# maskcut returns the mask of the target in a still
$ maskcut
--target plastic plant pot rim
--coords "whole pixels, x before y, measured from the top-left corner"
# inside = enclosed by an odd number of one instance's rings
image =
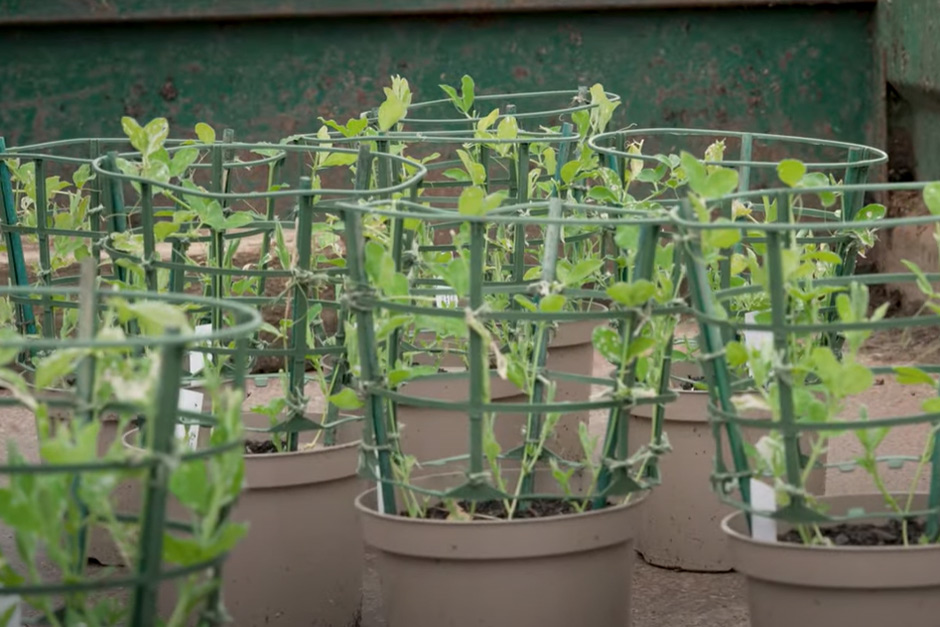
[[[787,542],[770,542],[755,540],[746,533],[745,511],[737,511],[724,517],[721,523],[722,532],[728,539],[735,569],[750,578],[772,583],[796,586],[844,589],[857,588],[879,590],[940,585],[940,578],[935,565],[940,556],[940,544],[906,546],[812,546]],[[824,502],[873,502],[883,499],[882,495],[868,493],[824,498]],[[926,501],[926,493],[918,493],[917,498]],[[923,568],[913,568],[909,560],[913,560]]]
[[[641,139],[645,137],[661,135],[722,138],[721,137],[749,138],[779,142],[788,142],[796,144],[852,150],[862,150],[873,156],[856,161],[826,162],[808,162],[803,164],[809,170],[818,170],[851,167],[868,167],[887,162],[888,154],[880,149],[862,144],[815,138],[751,132],[728,131],[717,129],[649,128],[611,131],[588,137],[588,145],[599,153],[612,156],[647,161],[657,160],[656,156],[641,153],[633,154],[608,146],[599,145],[605,140],[617,137]],[[707,165],[731,167],[749,166],[753,168],[777,168],[778,162],[731,160],[723,160],[717,161],[703,161]]]
[[[649,489],[634,493],[629,503],[608,504],[605,508],[598,510],[592,510],[580,513],[564,514],[538,518],[503,520],[481,520],[461,521],[435,520],[383,513],[363,503],[364,499],[368,498],[377,492],[378,488],[372,487],[355,498],[355,508],[362,513],[379,519],[400,521],[404,524],[413,524],[434,527],[459,525],[468,528],[481,528],[510,525],[521,527],[540,525],[554,521],[596,518],[607,516],[620,510],[641,504],[648,497]],[[415,481],[419,483],[425,483],[450,477],[457,478],[465,477],[465,473],[443,473],[421,477]],[[397,486],[402,490],[408,490],[408,486]],[[559,494],[560,499],[565,498]]]
[[[102,165],[108,156],[98,157],[91,162],[92,170],[104,179],[111,179],[148,185],[152,187],[185,195],[208,199],[232,201],[254,199],[269,199],[285,197],[306,198],[317,198],[323,196],[363,197],[379,194],[390,194],[408,189],[422,180],[427,173],[426,166],[401,156],[378,152],[369,153],[373,158],[384,159],[395,164],[407,166],[413,170],[411,176],[396,184],[386,187],[361,190],[324,188],[320,189],[293,189],[258,192],[212,192],[205,190],[195,190],[171,183],[166,183],[140,176],[107,170]],[[290,144],[217,143],[210,146],[228,150],[242,150],[261,149],[282,151],[285,155],[289,152],[306,152],[341,153],[353,155],[359,155],[361,150],[346,148],[331,148]],[[169,154],[190,146],[176,146],[168,149]],[[140,155],[139,152],[121,154],[124,157]]]
[[[409,118],[407,113],[435,106],[449,104],[453,102],[449,97],[410,104],[404,117],[400,120],[401,124],[413,123],[418,125],[449,124],[457,125],[466,124],[475,124],[484,117],[442,118]],[[498,100],[508,100],[517,101],[535,98],[554,97],[567,97],[572,98],[588,96],[587,87],[576,90],[559,90],[549,91],[475,95],[474,103]],[[502,113],[497,116],[497,120],[511,116],[517,119],[525,119],[574,113],[578,111],[594,109],[597,105],[590,103],[586,103],[577,106],[528,112]],[[378,109],[374,108],[361,113],[359,117],[372,121],[377,120]],[[617,94],[605,91],[605,95],[612,102],[619,102],[622,98]]]

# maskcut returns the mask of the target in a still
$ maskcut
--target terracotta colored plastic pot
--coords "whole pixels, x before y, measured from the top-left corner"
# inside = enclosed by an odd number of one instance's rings
[[[665,430],[673,450],[659,459],[663,482],[649,497],[643,515],[643,530],[636,547],[647,563],[662,567],[703,572],[726,572],[732,570],[726,539],[720,529],[720,521],[734,510],[719,501],[712,489],[710,479],[716,454],[714,439],[707,415],[708,392],[704,391],[678,391],[678,399],[665,407]],[[631,422],[630,441],[635,444],[650,442],[653,405],[638,406],[634,414],[637,419]],[[811,473],[807,486],[811,493],[822,496],[825,492],[825,468],[818,468]],[[702,375],[699,366],[681,361],[673,366],[672,374],[681,377],[694,377]],[[768,431],[746,428],[741,430],[745,439],[753,444]],[[725,438],[724,458],[730,461],[731,455]],[[747,417],[760,417],[755,413],[749,413]],[[808,443],[804,443],[804,450],[808,450]]]
[[[755,541],[749,537],[745,515],[739,512],[725,518],[721,526],[729,541],[730,554],[735,568],[746,577],[751,627],[834,627],[842,625],[856,627],[882,627],[886,625],[902,625],[906,627],[926,627],[937,625],[940,614],[940,545],[912,546],[849,547],[839,546],[825,547]],[[872,494],[829,497],[822,500],[831,506],[830,514],[844,513],[852,508],[863,507],[867,511],[883,511],[883,496]],[[926,504],[926,495],[920,495],[914,509],[922,509]]]
[[[638,495],[627,505],[613,506],[597,512],[526,520],[454,522],[417,519],[381,514],[376,511],[376,492],[372,489],[356,499],[365,541],[377,551],[376,567],[380,580],[387,627],[500,627],[519,625],[546,627],[629,627],[631,620],[631,588],[635,539],[644,499]],[[423,477],[421,484],[443,489],[465,479],[463,475]],[[548,473],[538,474],[536,491],[550,491],[555,484]]]
[[[289,453],[245,455],[245,488],[231,514],[232,520],[249,523],[248,533],[232,551],[223,568],[223,597],[226,609],[239,627],[278,625],[285,627],[345,627],[358,624],[361,612],[362,555],[363,547],[354,509],[349,503],[368,485],[356,475],[361,425],[352,422],[348,428],[338,428],[338,445]],[[175,604],[175,594],[165,587],[160,596],[161,616]],[[245,422],[259,426],[266,422],[266,418],[248,414]],[[178,503],[171,502],[170,514],[179,518],[182,512]],[[200,442],[206,441],[208,429],[201,429]],[[306,432],[300,441],[309,440],[313,432]],[[135,433],[125,436],[125,443],[133,440]]]

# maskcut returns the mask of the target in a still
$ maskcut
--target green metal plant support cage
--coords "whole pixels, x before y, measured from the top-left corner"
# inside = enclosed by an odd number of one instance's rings
[[[91,164],[104,189],[122,199],[126,189],[133,185],[133,210],[141,225],[127,229],[119,242],[113,235],[103,246],[113,260],[143,277],[141,288],[178,293],[204,288],[206,295],[254,307],[274,317],[265,334],[256,336],[247,351],[250,361],[273,360],[287,374],[288,417],[266,430],[251,426],[250,430],[284,434],[288,450],[298,450],[299,432],[327,428],[327,443],[331,443],[335,427],[356,417],[341,417],[339,406],[330,402],[322,424],[306,416],[308,367],[310,361],[327,379],[326,397],[336,395],[348,382],[345,340],[346,311],[341,306],[346,238],[335,207],[339,200],[372,200],[408,194],[425,173],[424,167],[402,157],[346,148],[234,143],[168,148],[171,157],[186,149],[208,153],[203,162],[211,165],[207,187],[195,186],[183,171],[178,180],[159,181],[112,170],[108,165],[116,156],[98,158]],[[337,164],[291,182],[288,178],[302,166],[288,161],[314,154],[336,159]],[[234,186],[223,165],[231,162],[243,167],[266,167],[267,173],[250,181],[248,188]],[[368,173],[376,162],[384,172],[406,168],[412,173],[392,183],[376,184]],[[335,331],[326,329],[324,312],[333,312]],[[216,329],[223,321],[214,316],[203,321]],[[320,244],[327,240],[334,252],[325,257]],[[211,353],[224,356],[229,349],[214,346]],[[135,160],[140,155],[124,154],[121,158]],[[322,173],[324,185],[314,186]],[[258,238],[256,249],[248,244]]]
[[[549,304],[560,300],[587,301],[610,297],[602,288],[565,287],[558,281],[558,253],[561,228],[576,225],[595,227],[612,218],[634,227],[639,232],[633,283],[647,283],[653,275],[654,259],[665,217],[605,207],[567,204],[557,199],[545,202],[503,207],[471,215],[407,202],[343,206],[349,246],[350,284],[345,296],[355,315],[359,351],[358,380],[365,397],[367,423],[362,472],[380,483],[384,512],[397,514],[396,487],[410,493],[476,501],[508,498],[490,471],[495,456],[487,448],[486,423],[501,414],[527,414],[525,444],[500,456],[523,462],[539,448],[538,461],[578,465],[560,458],[537,445],[548,417],[576,410],[608,410],[609,418],[594,501],[600,507],[608,497],[623,496],[651,487],[657,478],[655,459],[666,448],[661,440],[650,444],[642,468],[634,467],[636,448],[627,441],[630,408],[640,403],[666,403],[676,395],[668,389],[650,390],[646,395],[637,394],[636,357],[628,352],[632,342],[643,336],[650,317],[675,315],[675,302],[657,302],[649,292],[635,294],[625,281],[622,285],[635,299],[600,310],[564,310]],[[392,241],[399,240],[399,231],[425,224],[451,224],[466,234],[454,252],[454,263],[466,269],[466,292],[459,295],[465,304],[461,308],[431,307],[433,290],[410,286],[401,271],[392,272],[390,280],[377,280],[374,263],[378,255],[391,257],[398,247],[379,252],[379,244],[362,230],[364,221],[383,215],[392,226]],[[388,409],[400,401],[462,413],[469,421],[469,453],[439,462],[464,461],[467,481],[451,490],[437,492],[409,482],[395,469],[403,460],[393,413]],[[468,398],[452,402],[414,397],[398,388],[390,375],[398,368],[398,341],[389,330],[389,320],[400,329],[417,320],[446,319],[465,327],[468,367],[457,373],[430,375],[445,384],[449,378],[468,379]],[[606,395],[580,403],[553,402],[546,394],[552,380],[572,376],[545,370],[546,349],[553,325],[567,321],[596,319],[602,335],[620,343],[619,367],[610,379],[589,377],[583,380],[606,387]],[[529,400],[519,403],[492,402],[488,389],[501,366],[491,367],[494,334],[501,327],[531,327],[534,339],[524,359],[535,376],[527,390]],[[486,280],[491,261],[487,234],[502,225],[511,225],[521,232],[528,227],[542,228],[538,277],[522,280]],[[533,307],[493,307],[501,296],[504,302],[532,301]],[[524,492],[524,500],[558,497]],[[389,266],[400,268],[397,261],[390,261]],[[401,294],[395,284],[406,287]]]
[[[746,285],[716,290],[707,278],[708,248],[702,244],[709,233],[730,229],[728,224],[702,219],[692,206],[701,199],[690,199],[674,214],[688,262],[692,307],[698,320],[703,344],[700,359],[710,390],[709,416],[718,452],[712,481],[722,501],[753,516],[773,518],[810,533],[816,525],[884,516],[902,521],[926,518],[928,539],[935,542],[940,534],[940,448],[936,444],[940,412],[935,398],[927,399],[918,415],[843,417],[844,401],[873,385],[872,376],[896,376],[901,383],[926,385],[936,390],[937,364],[866,367],[855,359],[861,343],[875,330],[924,328],[938,325],[932,285],[940,276],[909,265],[910,273],[814,276],[802,269],[822,252],[835,250],[846,241],[871,243],[870,236],[916,225],[938,228],[940,208],[931,197],[937,186],[914,183],[769,190],[734,194],[720,200],[748,202],[766,212],[772,202],[775,220],[740,227],[743,245],[760,246],[762,253]],[[885,509],[873,512],[851,511],[844,514],[828,514],[805,489],[806,474],[819,464],[819,453],[832,436],[853,433],[866,451],[854,459],[834,462],[839,471],[868,471],[874,487],[885,494]],[[837,193],[858,195],[902,191],[923,193],[932,215],[895,219],[861,214],[850,223],[817,206],[821,195]],[[867,287],[915,283],[924,293],[928,314],[884,318],[886,305],[871,311]],[[917,485],[912,485],[906,504],[884,491],[879,469],[897,468],[911,462],[930,480],[926,507],[911,508]],[[894,426],[925,425],[929,430],[922,456],[878,456],[877,446]],[[767,318],[749,322],[727,314],[728,302],[745,294],[765,294],[771,303]],[[777,482],[777,508],[753,505],[750,480]],[[742,441],[741,428],[761,429],[770,438],[765,445],[749,450]],[[763,348],[726,340],[750,331],[768,333],[769,345]],[[846,340],[842,351],[819,340],[837,333]],[[772,420],[741,415],[756,406],[771,414]],[[745,394],[734,386],[744,378],[750,382]],[[801,436],[810,438],[809,451],[800,444]],[[725,458],[725,438],[732,452],[730,461]],[[758,405],[743,402],[747,397],[758,399]],[[799,220],[809,212],[815,220]]]
[[[231,416],[240,408],[247,337],[261,324],[257,312],[243,305],[193,296],[103,290],[95,286],[93,265],[89,263],[80,287],[1,287],[0,298],[7,320],[0,342],[4,359],[10,362],[22,350],[39,354],[39,379],[30,384],[6,368],[3,385],[14,392],[0,399],[5,412],[24,411],[35,416],[39,433],[39,463],[27,462],[13,447],[0,472],[8,477],[2,490],[0,518],[16,533],[19,555],[6,560],[0,597],[8,611],[24,598],[48,624],[87,624],[121,618],[120,624],[138,627],[156,625],[157,598],[167,584],[178,583],[189,595],[177,608],[181,620],[198,620],[200,625],[222,625],[225,615],[217,585],[225,556],[242,531],[225,519],[242,486],[219,484],[217,498],[206,500],[192,498],[211,476],[237,476],[242,463],[240,423]],[[212,410],[182,413],[177,407],[184,354],[206,340],[234,347],[231,356],[232,388],[215,396]],[[84,555],[89,530],[103,525],[130,552],[129,567],[123,574],[88,572]],[[103,456],[95,450],[95,436],[104,413],[120,414],[122,428],[139,421],[147,437],[144,448],[133,453],[116,440]],[[55,335],[19,335],[12,327],[12,304],[28,308],[54,308],[53,316],[36,319],[59,321]],[[182,452],[174,440],[174,429],[180,416],[215,426],[210,445],[197,452]],[[137,516],[113,512],[113,492],[119,481],[140,481],[144,502]],[[185,327],[189,312],[223,310],[232,323],[200,337]],[[75,371],[75,380],[69,392],[44,398],[32,394],[42,385]],[[40,550],[57,569],[53,576],[37,565]],[[140,333],[126,336],[123,324],[132,318],[138,321]],[[187,521],[170,519],[173,504],[187,515]],[[70,415],[67,420],[49,421],[52,410]],[[76,325],[64,323],[74,313]],[[153,385],[141,392],[144,379]]]

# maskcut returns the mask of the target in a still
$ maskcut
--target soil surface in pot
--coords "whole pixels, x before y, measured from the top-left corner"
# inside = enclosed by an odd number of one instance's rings
[[[828,539],[836,546],[904,546],[904,540],[901,520],[890,520],[885,524],[863,523],[844,523],[819,529],[823,536]],[[926,526],[923,520],[909,520],[908,525],[908,545],[918,545],[920,538],[926,533]],[[802,543],[798,532],[794,529],[778,536],[779,541],[798,544]]]
[[[537,500],[528,502],[528,506],[523,509],[517,508],[512,519],[533,519],[579,513],[572,502],[560,499],[552,499],[550,500]],[[476,503],[473,519],[477,520],[496,519],[506,520],[507,516],[506,508],[502,501],[485,501]],[[444,505],[438,505],[428,509],[426,518],[434,520],[448,520],[452,514]],[[474,505],[469,501],[459,501],[457,504],[460,510],[469,514]],[[592,507],[590,501],[584,511],[590,511]],[[407,516],[407,512],[403,512],[401,516]]]
[[[277,448],[272,440],[267,439],[265,440],[249,440],[245,442],[245,454],[269,454],[278,452]],[[281,450],[287,449],[287,441],[282,441],[281,446]]]

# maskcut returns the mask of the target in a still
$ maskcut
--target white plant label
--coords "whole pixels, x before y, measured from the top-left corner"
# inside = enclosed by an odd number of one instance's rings
[[[202,410],[204,395],[203,393],[187,389],[180,389],[180,393],[178,405],[178,409],[186,411],[199,412]],[[198,425],[187,425],[177,424],[175,428],[175,434],[178,439],[186,441],[190,449],[194,451],[197,450],[198,442],[198,436],[200,428]]]
[[[197,351],[191,351],[189,354],[189,364],[190,374],[196,375],[204,369],[207,356],[205,353]],[[212,333],[212,324],[203,324],[195,327],[194,334],[198,336],[206,336]]]
[[[435,295],[435,305],[439,308],[458,308],[458,296],[454,293],[446,293]],[[449,292],[451,288],[444,286],[436,286],[437,289],[441,291]]]
[[[770,331],[743,330],[744,342],[748,349],[753,348],[763,352],[764,349],[773,345],[773,335]],[[747,312],[745,315],[745,322],[748,324],[756,324],[756,312]],[[753,372],[748,364],[749,373],[753,376]]]
[[[776,511],[776,497],[774,489],[770,486],[763,482],[752,478],[750,479],[751,505],[755,510],[768,511]],[[775,519],[757,515],[752,515],[752,538],[757,541],[770,542],[777,542],[777,525]]]

